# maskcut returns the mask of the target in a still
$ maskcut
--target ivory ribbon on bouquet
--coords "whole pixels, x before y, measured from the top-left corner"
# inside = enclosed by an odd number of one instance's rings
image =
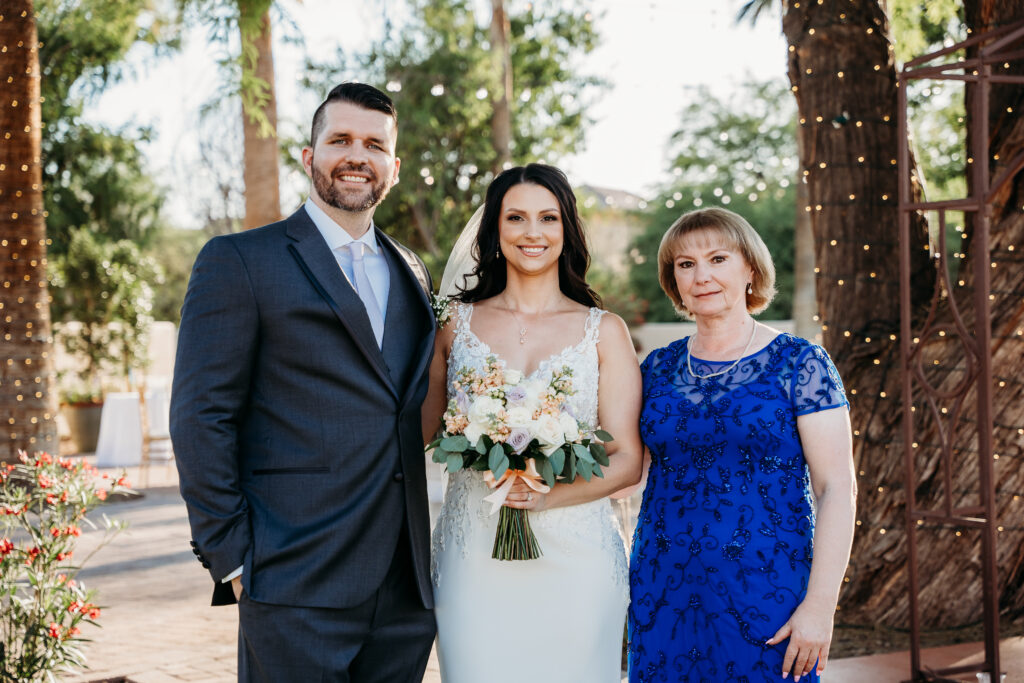
[[[534,458],[527,458],[525,470],[506,470],[500,479],[496,479],[491,471],[485,471],[483,477],[489,488],[497,489],[484,499],[492,504],[491,515],[498,511],[505,501],[512,487],[517,479],[521,479],[530,488],[539,493],[546,493],[550,491],[550,487],[543,483],[542,478],[536,468]]]

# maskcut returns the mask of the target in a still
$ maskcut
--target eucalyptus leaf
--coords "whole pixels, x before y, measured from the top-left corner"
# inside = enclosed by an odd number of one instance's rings
[[[446,463],[449,453],[441,448],[435,448],[432,452],[432,461],[435,463]]]
[[[591,479],[592,471],[592,466],[590,462],[580,459],[577,463],[577,468],[578,472],[588,483]]]
[[[609,466],[609,460],[606,449],[601,444],[595,443],[589,446],[589,449],[594,460],[602,466]]]
[[[573,444],[572,448],[577,458],[590,464],[595,464],[595,461],[591,454],[590,449],[579,444]]]
[[[555,484],[555,473],[550,459],[543,459],[539,468],[539,472],[547,485],[553,487]]]
[[[505,454],[501,444],[495,444],[491,449],[488,458],[488,464],[491,471],[496,478],[500,479],[509,467],[509,462],[508,458]]]
[[[441,446],[443,449],[452,453],[460,453],[468,449],[470,445],[468,439],[462,435],[457,435],[444,438],[441,442]]]
[[[449,473],[454,473],[460,470],[463,466],[463,457],[457,453],[449,453],[447,457],[447,468]]]
[[[599,429],[594,431],[594,433],[598,438],[605,442],[609,442],[614,440],[613,436],[605,430]]]
[[[561,475],[565,464],[565,451],[561,448],[559,448],[550,455],[548,461],[549,461],[553,471],[557,475]]]

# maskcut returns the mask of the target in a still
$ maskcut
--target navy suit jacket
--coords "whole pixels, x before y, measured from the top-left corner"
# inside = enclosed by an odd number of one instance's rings
[[[261,228],[211,239],[197,257],[182,312],[171,402],[171,434],[196,552],[215,580],[214,605],[235,602],[229,585],[219,581],[241,565],[245,593],[255,601],[293,606],[346,608],[366,601],[383,582],[405,524],[421,599],[426,607],[433,607],[429,575],[429,521],[419,409],[426,392],[435,325],[427,294],[431,289],[429,274],[415,254],[378,230],[391,280],[382,350],[377,346],[365,308],[305,210],[301,208],[287,219]]]

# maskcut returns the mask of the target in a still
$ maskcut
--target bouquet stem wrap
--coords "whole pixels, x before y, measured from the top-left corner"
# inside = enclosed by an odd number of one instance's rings
[[[538,543],[530,525],[527,511],[516,508],[510,508],[503,505],[509,492],[517,479],[521,479],[527,486],[539,493],[546,493],[550,491],[550,487],[543,483],[533,458],[527,458],[525,470],[506,470],[498,480],[490,471],[484,472],[484,479],[489,487],[496,490],[484,499],[492,504],[491,514],[501,509],[491,558],[501,560],[527,560],[539,558],[542,554]]]

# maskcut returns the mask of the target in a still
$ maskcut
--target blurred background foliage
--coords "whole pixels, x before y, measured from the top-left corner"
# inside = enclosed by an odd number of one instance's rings
[[[242,136],[236,110],[247,87],[260,91],[260,84],[237,78],[242,53],[231,53],[233,22],[241,15],[238,0],[118,0],[37,0],[43,95],[44,200],[53,259],[66,256],[74,229],[87,229],[97,242],[129,240],[156,262],[151,313],[155,318],[176,321],[194,256],[208,236],[241,229]],[[472,0],[406,0],[401,24],[387,24],[383,37],[362,52],[339,52],[327,59],[307,59],[300,81],[317,99],[341,80],[362,80],[386,89],[396,102],[400,118],[401,181],[375,214],[376,222],[419,251],[438,280],[451,245],[476,207],[500,164],[491,133],[495,93],[500,86],[486,17]],[[793,293],[793,246],[798,176],[793,100],[781,73],[778,81],[744,83],[727,95],[704,87],[692,88],[675,133],[661,144],[667,148],[664,181],[637,206],[617,213],[632,235],[625,270],[595,260],[591,278],[609,306],[633,324],[678,319],[657,284],[656,255],[662,233],[685,211],[703,206],[724,206],[742,214],[761,232],[776,261],[779,295],[761,319],[784,319],[790,316]],[[511,162],[543,161],[555,164],[583,144],[593,106],[607,91],[607,84],[586,69],[587,58],[601,42],[596,19],[586,3],[507,3],[513,85]],[[205,24],[211,40],[221,41],[228,53],[215,64],[233,86],[205,107],[199,126],[201,169],[195,169],[195,208],[200,226],[173,225],[163,212],[168,190],[151,171],[142,150],[156,132],[138,125],[113,129],[87,121],[84,114],[93,98],[111,84],[135,75],[130,65],[155,61],[179,48],[187,27]],[[911,90],[915,146],[930,199],[961,196],[965,164],[963,90],[949,84]],[[964,36],[962,9],[955,1],[893,0],[890,9],[897,56],[901,61]],[[308,121],[280,133],[282,165],[297,175],[301,147],[307,144]],[[244,1],[268,8],[285,42],[302,43],[281,2]],[[755,0],[742,7],[742,19],[763,18],[771,0]],[[75,284],[54,278],[55,300],[68,295],[58,290]],[[610,210],[599,205],[582,210],[595,218]]]

